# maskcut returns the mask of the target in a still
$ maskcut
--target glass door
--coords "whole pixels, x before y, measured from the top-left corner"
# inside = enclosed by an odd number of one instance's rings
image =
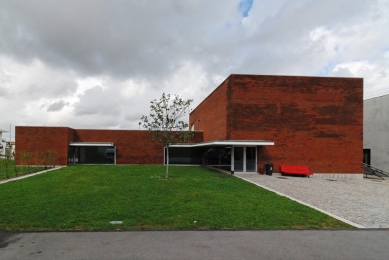
[[[256,150],[256,147],[245,147],[246,149],[246,157],[245,155],[246,163],[246,172],[256,172],[257,170]]]
[[[244,147],[234,147],[234,171],[237,172],[244,172]]]
[[[257,170],[256,148],[257,147],[234,147],[233,159],[234,163],[234,172],[256,172]]]

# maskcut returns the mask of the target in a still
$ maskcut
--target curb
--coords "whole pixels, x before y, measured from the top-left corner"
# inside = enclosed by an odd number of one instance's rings
[[[30,174],[28,174],[21,176],[10,179],[1,180],[0,183],[1,184],[7,183],[9,182],[18,180],[30,177],[41,174],[47,172],[60,169],[64,167],[67,167],[65,166],[57,166],[54,168],[50,168],[52,169],[45,170]]]

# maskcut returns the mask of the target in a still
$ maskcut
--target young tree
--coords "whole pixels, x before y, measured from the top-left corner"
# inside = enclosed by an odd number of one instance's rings
[[[15,151],[12,151],[12,155],[11,155],[14,161],[14,167],[15,177],[18,177],[18,168],[16,162],[16,155]]]
[[[166,178],[168,178],[169,154],[169,146],[178,142],[187,142],[193,138],[193,133],[189,131],[188,124],[183,121],[179,121],[179,119],[186,115],[191,111],[190,106],[193,101],[192,99],[184,100],[176,94],[172,100],[170,94],[163,93],[159,101],[155,99],[149,103],[151,103],[150,108],[150,116],[142,116],[141,119],[143,123],[143,127],[148,130],[152,139],[153,139],[163,146],[166,150]]]
[[[9,179],[10,177],[10,167],[12,159],[12,156],[11,149],[7,147],[5,151],[5,157],[3,161],[3,166],[4,164],[6,174],[6,178]]]
[[[3,156],[0,152],[0,170],[1,172],[4,166],[5,169],[5,160],[6,160],[4,156],[3,158]]]

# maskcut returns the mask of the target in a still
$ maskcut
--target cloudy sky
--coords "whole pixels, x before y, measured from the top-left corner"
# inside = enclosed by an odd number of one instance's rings
[[[360,77],[364,77],[365,99],[389,93],[389,0],[173,0],[65,0],[0,0],[0,129],[8,130],[10,125],[34,125],[67,126],[75,128],[137,129],[140,116],[149,114],[149,100],[160,97],[163,92],[180,95],[187,99],[194,99],[194,107],[232,73],[253,74]]]

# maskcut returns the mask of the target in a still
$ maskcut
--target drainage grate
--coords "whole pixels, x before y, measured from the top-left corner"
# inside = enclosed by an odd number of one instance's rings
[[[335,181],[337,180],[331,179],[326,179],[324,180],[331,181]]]
[[[287,179],[289,178],[283,177],[278,177],[276,178],[283,179]]]
[[[110,224],[118,224],[120,225],[124,222],[122,221],[110,221]]]

